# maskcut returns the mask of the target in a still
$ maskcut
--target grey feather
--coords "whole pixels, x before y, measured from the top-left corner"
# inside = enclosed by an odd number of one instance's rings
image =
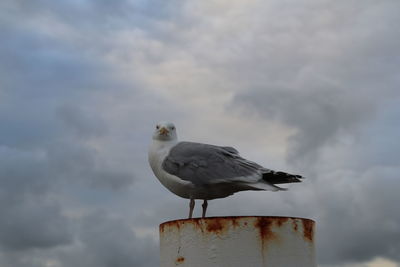
[[[197,185],[203,185],[221,183],[239,182],[248,183],[256,183],[261,181],[268,184],[291,182],[286,176],[279,175],[273,179],[277,173],[282,174],[282,172],[275,172],[245,159],[240,156],[237,150],[231,147],[225,147],[189,142],[180,142],[170,150],[169,155],[163,160],[162,168],[167,172],[180,178],[191,182]],[[287,174],[289,178],[293,175]]]

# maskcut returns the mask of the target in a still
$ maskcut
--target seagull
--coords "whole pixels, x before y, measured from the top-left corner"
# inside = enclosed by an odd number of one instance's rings
[[[279,171],[275,171],[265,168],[258,164],[241,157],[236,149],[232,147],[219,146],[193,142],[179,142],[177,136],[176,128],[174,124],[170,122],[160,122],[155,127],[148,155],[149,164],[154,174],[163,185],[173,193],[183,198],[190,199],[189,210],[189,218],[192,218],[195,203],[195,199],[203,200],[202,209],[202,218],[205,218],[208,204],[208,200],[227,197],[237,192],[246,190],[283,191],[288,189],[277,186],[276,184],[293,183],[301,182],[302,176],[287,173]]]

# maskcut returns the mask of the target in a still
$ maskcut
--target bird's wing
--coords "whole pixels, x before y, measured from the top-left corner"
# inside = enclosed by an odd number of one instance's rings
[[[221,147],[212,145],[189,142],[180,142],[170,150],[169,154],[164,160],[162,166],[163,170],[184,180],[190,181],[195,184],[200,185],[235,182],[256,183],[260,180],[266,171],[270,171],[255,163],[240,157],[237,150],[231,147]]]

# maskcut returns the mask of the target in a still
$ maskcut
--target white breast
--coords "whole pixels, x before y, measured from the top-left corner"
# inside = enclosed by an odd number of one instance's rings
[[[162,165],[163,161],[168,155],[171,148],[178,143],[175,141],[162,141],[154,140],[149,149],[148,158],[151,167],[155,175],[162,184],[173,193],[183,198],[190,198],[191,193],[194,187],[192,183],[188,181],[185,181],[176,176],[170,174],[166,172],[162,169]]]

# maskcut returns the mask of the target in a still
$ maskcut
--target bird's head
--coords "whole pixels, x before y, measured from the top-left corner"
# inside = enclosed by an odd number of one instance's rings
[[[174,124],[170,122],[159,122],[155,127],[155,128],[153,136],[153,140],[168,141],[176,140],[177,138],[176,129]]]

